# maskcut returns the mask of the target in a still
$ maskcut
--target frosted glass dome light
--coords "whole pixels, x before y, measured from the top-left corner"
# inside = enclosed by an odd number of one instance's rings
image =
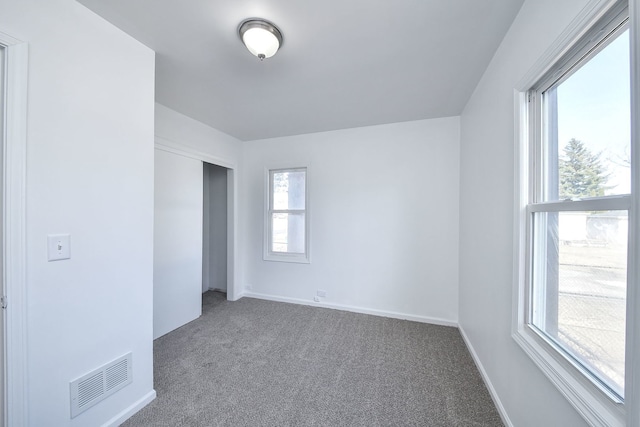
[[[250,52],[262,60],[274,56],[282,44],[283,40],[282,34],[275,25],[265,20],[259,19],[250,19],[242,22],[239,27],[238,31],[241,39]]]

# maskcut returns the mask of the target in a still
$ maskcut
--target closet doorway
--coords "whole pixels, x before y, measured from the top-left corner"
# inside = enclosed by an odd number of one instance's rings
[[[210,290],[227,294],[228,270],[227,266],[228,260],[228,236],[227,229],[229,208],[228,203],[228,175],[229,169],[209,163],[203,162],[203,233],[202,266],[202,293]]]
[[[202,312],[202,294],[211,289],[226,293],[226,299],[235,300],[239,296],[235,289],[235,269],[236,189],[236,171],[234,165],[156,137],[155,152],[154,224],[153,337],[157,338],[199,317]]]

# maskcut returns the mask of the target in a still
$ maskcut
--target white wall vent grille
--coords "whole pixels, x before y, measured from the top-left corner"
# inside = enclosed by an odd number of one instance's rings
[[[129,364],[127,359],[124,359],[111,366],[105,370],[106,386],[106,391],[109,391],[127,381],[129,376],[128,369]]]
[[[100,367],[95,370],[80,377],[70,383],[71,403],[71,417],[73,418],[104,399],[132,382],[132,352],[121,357]]]
[[[97,399],[104,395],[103,374],[104,373],[100,372],[92,376],[79,382],[77,388],[78,397],[77,395],[78,407],[82,408],[92,401]]]

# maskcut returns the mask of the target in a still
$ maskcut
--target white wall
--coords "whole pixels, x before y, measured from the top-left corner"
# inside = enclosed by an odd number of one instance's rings
[[[95,426],[104,424],[133,405],[153,396],[152,371],[153,140],[154,118],[154,53],[73,0],[1,0],[0,31],[29,43],[26,218],[27,250],[27,352],[29,426]],[[70,419],[69,382],[95,368],[129,351],[133,351],[133,383],[74,419]],[[71,233],[71,260],[47,262],[46,236],[51,233]]]
[[[203,254],[203,292],[209,289],[214,289],[226,291],[227,287],[227,169],[216,165],[204,163],[204,193],[204,199],[205,207],[204,231]]]
[[[445,118],[352,129],[249,142],[245,143],[241,184],[242,195],[241,219],[244,284],[252,286],[252,293],[307,302],[311,302],[318,288],[328,292],[323,303],[412,316],[424,320],[457,322],[458,243],[459,118]],[[311,264],[299,264],[262,261],[265,168],[308,166],[308,180],[311,229]]]
[[[511,338],[514,252],[513,247],[514,178],[514,88],[587,2],[586,0],[527,0],[471,98],[461,117],[460,266],[460,323],[508,414],[514,426],[580,426],[586,423]]]
[[[201,161],[157,149],[155,149],[155,172],[154,249],[154,286],[153,299],[154,339],[163,335],[201,316],[203,215],[203,169]]]

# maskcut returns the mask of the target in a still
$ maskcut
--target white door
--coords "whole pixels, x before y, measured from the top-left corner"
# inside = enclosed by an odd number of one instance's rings
[[[202,161],[155,149],[154,230],[154,339],[167,333],[201,316],[202,286],[203,186],[203,168]]]

